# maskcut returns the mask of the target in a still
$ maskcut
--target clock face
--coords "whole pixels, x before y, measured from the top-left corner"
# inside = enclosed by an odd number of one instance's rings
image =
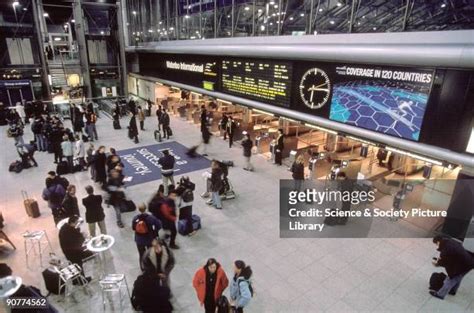
[[[302,77],[299,88],[300,88],[300,95],[302,100],[306,106],[312,109],[319,109],[325,105],[329,99],[330,94],[331,90],[331,83],[327,74],[323,70],[316,68],[312,68],[305,73]]]

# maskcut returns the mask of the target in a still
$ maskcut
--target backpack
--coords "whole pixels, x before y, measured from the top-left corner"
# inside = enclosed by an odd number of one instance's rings
[[[239,295],[240,293],[240,283],[243,282],[247,282],[248,284],[249,289],[251,294],[252,299],[254,295],[254,292],[253,287],[250,280],[240,280],[239,283]]]
[[[149,229],[147,224],[146,221],[146,217],[142,217],[142,216],[138,218],[138,220],[135,225],[135,232],[140,235],[146,235],[149,233]]]
[[[193,191],[190,189],[185,189],[182,195],[182,200],[185,202],[192,202],[194,199]]]
[[[230,304],[227,297],[223,295],[219,297],[216,302],[217,313],[228,313],[230,309]]]
[[[163,112],[162,119],[162,124],[169,125],[170,121],[169,115],[165,112],[164,114]]]
[[[97,119],[96,115],[93,113],[90,115],[90,122],[92,123],[96,123]]]

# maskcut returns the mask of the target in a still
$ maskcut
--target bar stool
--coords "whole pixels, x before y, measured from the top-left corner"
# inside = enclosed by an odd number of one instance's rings
[[[120,312],[123,312],[123,297],[128,294],[128,302],[131,298],[127,282],[124,274],[107,274],[103,279],[98,282],[101,288],[103,306],[104,312],[106,308],[106,303],[105,296],[107,292],[113,297],[113,294],[118,292],[119,296],[120,304]],[[121,290],[126,287],[126,294]],[[113,302],[113,298],[110,300]]]
[[[40,262],[40,266],[43,267],[42,258],[46,248],[49,248],[49,251],[52,252],[52,247],[50,243],[49,239],[45,231],[43,230],[41,231],[31,231],[33,232],[28,231],[22,234],[24,239],[25,254],[27,267],[29,268],[29,255],[33,253],[37,256],[39,253]]]
[[[59,270],[59,274],[61,279],[59,279],[59,289],[57,290],[62,290],[64,287],[64,298],[68,297],[71,293],[71,291],[74,285],[74,281],[78,282],[87,292],[86,286],[87,288],[88,283],[87,279],[83,275],[80,267],[76,264],[71,264]]]

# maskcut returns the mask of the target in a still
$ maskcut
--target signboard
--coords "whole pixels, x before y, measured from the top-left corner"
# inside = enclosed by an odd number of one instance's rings
[[[292,108],[298,111],[326,118],[339,122],[410,140],[418,141],[434,76],[434,70],[417,69],[382,66],[374,66],[328,63],[295,62],[295,69]]]
[[[250,99],[289,108],[290,101],[292,70],[291,62],[262,60],[256,59],[241,59],[227,58],[222,60],[221,79],[221,90],[223,92]]]
[[[209,56],[187,55],[153,54],[140,54],[140,72],[145,75],[153,76],[182,83],[209,90],[217,90],[218,76],[218,62],[216,58]]]
[[[126,186],[131,186],[161,179],[161,167],[158,163],[159,158],[163,156],[162,150],[168,149],[176,159],[174,175],[178,176],[195,171],[210,168],[210,161],[201,156],[191,159],[186,155],[188,148],[176,142],[173,141],[164,143],[117,151],[124,165],[123,173],[127,177],[125,181]]]

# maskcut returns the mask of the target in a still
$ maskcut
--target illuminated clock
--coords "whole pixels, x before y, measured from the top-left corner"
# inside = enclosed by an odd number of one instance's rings
[[[322,70],[318,68],[309,69],[302,77],[299,88],[300,88],[300,95],[302,100],[306,106],[312,109],[319,109],[323,107],[328,101],[330,96],[331,88],[331,83],[328,75]]]

